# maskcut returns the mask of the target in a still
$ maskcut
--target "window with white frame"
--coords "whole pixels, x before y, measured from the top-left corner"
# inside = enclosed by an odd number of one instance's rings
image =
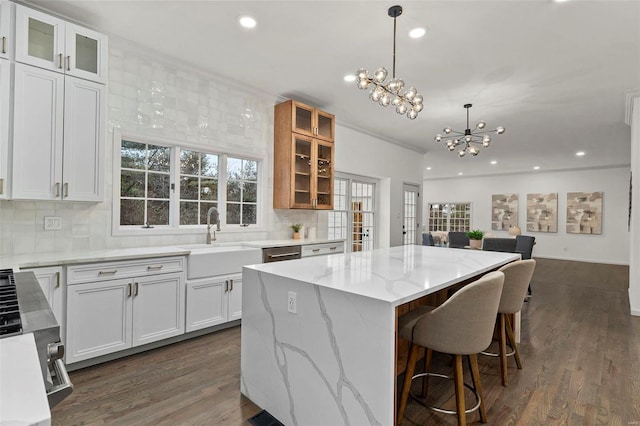
[[[429,231],[471,231],[471,203],[431,203],[428,205],[429,211]]]
[[[329,212],[328,223],[328,238],[346,239],[346,246],[349,251],[368,251],[374,249],[375,225],[375,182],[365,177],[338,176],[334,180],[334,210]]]
[[[137,138],[123,138],[120,145],[120,167],[116,177],[120,193],[114,208],[114,220],[118,218],[119,229],[127,229],[161,227],[178,229],[207,223],[206,213],[212,207],[218,208],[222,225],[241,225],[258,224],[259,198],[261,181],[259,175],[260,160],[256,159],[186,148],[175,145],[145,141]]]

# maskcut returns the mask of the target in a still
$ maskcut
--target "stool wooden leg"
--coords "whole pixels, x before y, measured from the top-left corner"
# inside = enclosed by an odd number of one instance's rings
[[[480,405],[479,409],[481,421],[486,424],[487,419],[483,393],[479,372],[477,357],[477,354],[473,354],[469,355],[469,359],[474,387],[480,398]]]
[[[411,384],[411,379],[414,374],[416,362],[418,357],[419,350],[419,346],[411,342],[407,364],[401,396],[400,402],[398,410],[397,420],[396,424],[399,426],[403,419],[406,406],[409,395]]]
[[[500,361],[502,381],[502,386],[507,386],[507,367],[506,344],[506,314],[500,312],[499,316],[500,328],[499,332],[500,346],[499,350],[500,354]]]
[[[428,348],[426,348],[425,357],[424,368],[424,372],[426,373],[430,372],[431,363],[432,359],[432,350]],[[424,375],[423,380],[423,391],[422,395],[426,400],[426,398],[428,394],[428,382],[429,376]]]
[[[510,343],[514,350],[514,355],[517,365],[517,369],[522,369],[522,364],[517,345],[514,335],[513,329],[509,317],[505,315],[506,317],[506,329],[507,333]]]
[[[462,360],[462,355],[455,355],[454,364],[455,362],[454,374],[456,405],[458,421],[458,426],[466,426],[465,400],[464,393],[464,382]]]

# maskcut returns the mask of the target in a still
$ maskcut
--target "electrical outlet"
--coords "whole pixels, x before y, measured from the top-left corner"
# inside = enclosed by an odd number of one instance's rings
[[[44,217],[44,229],[47,230],[60,230],[61,228],[61,218],[59,217]]]
[[[288,312],[293,313],[297,313],[297,296],[295,292],[288,292],[288,303],[287,301],[288,307]]]

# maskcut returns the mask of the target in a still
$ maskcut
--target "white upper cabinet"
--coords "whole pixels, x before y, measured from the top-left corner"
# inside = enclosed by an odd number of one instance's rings
[[[106,36],[37,11],[16,4],[16,44],[15,61],[105,84],[107,80],[107,67],[108,49]]]
[[[9,111],[11,103],[10,96],[11,62],[6,60],[0,60],[0,199],[4,199],[9,197],[9,183],[8,179],[9,175],[8,169],[10,164],[8,160],[9,154]]]
[[[10,56],[14,40],[13,40],[11,27],[13,11],[13,4],[5,0],[0,0],[0,58],[8,59]]]
[[[103,170],[106,96],[105,86],[34,67],[15,63],[15,88],[13,142],[12,199],[47,200],[102,201],[103,194],[102,183]]]

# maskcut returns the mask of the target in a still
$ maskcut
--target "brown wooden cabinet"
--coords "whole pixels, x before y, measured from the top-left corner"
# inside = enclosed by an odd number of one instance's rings
[[[294,101],[287,101],[275,106],[274,142],[274,208],[324,209],[333,210],[334,142],[335,119],[333,115]]]

